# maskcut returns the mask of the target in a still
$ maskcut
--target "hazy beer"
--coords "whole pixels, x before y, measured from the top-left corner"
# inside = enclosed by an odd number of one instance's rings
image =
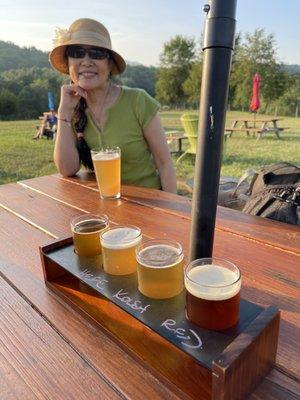
[[[235,265],[228,261],[215,258],[208,258],[204,259],[199,259],[192,262],[188,265],[185,271],[186,303],[186,310],[188,319],[203,328],[214,330],[222,330],[233,326],[238,322],[239,318],[240,295],[241,279],[240,271]]]
[[[141,230],[135,226],[127,225],[129,226],[117,226],[112,228],[101,234],[101,243],[103,251],[103,265],[105,272],[114,275],[127,275],[136,272],[137,268],[137,263],[135,253],[136,246],[140,243],[142,235],[141,234]]]
[[[183,289],[183,251],[181,246],[179,243],[168,240],[150,240],[140,245],[137,249],[138,273],[138,288],[141,293],[151,298],[160,299],[170,298],[179,294]]]
[[[102,149],[92,149],[91,154],[95,173],[101,197],[104,198],[119,198],[120,196],[121,167],[121,156],[119,148],[108,149]]]
[[[94,256],[101,254],[100,234],[103,230],[107,228],[109,222],[107,216],[101,216],[99,217],[91,214],[87,214],[79,217],[74,218],[71,222],[71,227],[73,235],[73,240],[76,253],[80,256],[85,256],[89,257]]]

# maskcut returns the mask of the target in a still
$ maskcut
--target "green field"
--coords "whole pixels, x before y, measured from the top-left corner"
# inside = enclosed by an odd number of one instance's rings
[[[0,172],[0,184],[16,181],[37,176],[50,174],[56,172],[53,162],[53,141],[44,139],[35,141],[31,139],[35,133],[35,127],[39,121],[12,121],[8,122],[0,122],[0,157],[1,161]],[[300,164],[300,119],[285,117],[280,125],[291,128],[281,134],[282,140],[277,140],[274,134],[270,134],[261,140],[252,137],[247,137],[245,133],[234,132],[232,137],[227,141],[226,152],[222,168],[222,175],[238,177],[248,168],[258,168],[262,165],[285,161],[296,164]],[[185,180],[193,176],[194,156],[188,155],[176,166],[178,180]],[[180,120],[181,111],[170,111],[161,113],[163,125],[166,130],[181,129]],[[228,112],[226,126],[230,126],[231,120],[235,117],[239,118],[249,113],[233,112]],[[176,162],[176,156],[173,157]]]

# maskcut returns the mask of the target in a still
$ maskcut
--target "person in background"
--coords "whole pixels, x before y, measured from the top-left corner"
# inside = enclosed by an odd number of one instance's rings
[[[43,118],[41,124],[36,126],[36,133],[34,137],[32,138],[35,140],[43,138],[43,136],[46,136],[47,140],[56,138],[55,137],[56,132],[57,128],[57,119],[56,114],[54,110],[51,110],[50,113],[44,113]]]
[[[56,114],[54,110],[50,110],[50,111],[49,115],[48,113],[46,119],[46,123],[48,123],[49,129],[50,129],[55,133],[57,129],[57,118]]]
[[[100,22],[90,19],[79,19],[72,23],[68,30],[59,29],[56,34],[54,47],[49,56],[50,62],[55,69],[64,74],[69,74],[71,83],[62,86],[60,103],[57,116],[58,124],[54,155],[54,160],[58,170],[62,175],[69,176],[76,174],[79,170],[82,164],[93,171],[93,166],[89,149],[97,147],[121,147],[121,159],[122,183],[160,189],[176,193],[176,177],[169,150],[158,113],[160,104],[143,90],[117,85],[111,80],[111,76],[122,73],[126,67],[125,61],[112,47],[109,32]]]

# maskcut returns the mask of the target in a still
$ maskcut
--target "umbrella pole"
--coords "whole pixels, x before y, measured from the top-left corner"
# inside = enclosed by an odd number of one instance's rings
[[[192,208],[192,218],[190,238],[190,260],[212,256],[216,213],[221,164],[226,112],[231,61],[234,44],[236,0],[210,0],[210,4],[203,7],[207,15],[205,26],[203,49],[204,53],[199,115],[198,135]]]

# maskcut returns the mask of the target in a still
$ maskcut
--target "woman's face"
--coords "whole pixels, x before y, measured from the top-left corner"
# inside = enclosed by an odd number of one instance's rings
[[[89,57],[87,52],[83,58],[76,58],[68,56],[69,75],[74,84],[78,85],[84,89],[88,91],[90,90],[101,89],[105,87],[108,80],[111,69],[112,60],[108,58],[102,59],[93,59]],[[91,49],[93,46],[81,45],[77,46],[85,49]]]

